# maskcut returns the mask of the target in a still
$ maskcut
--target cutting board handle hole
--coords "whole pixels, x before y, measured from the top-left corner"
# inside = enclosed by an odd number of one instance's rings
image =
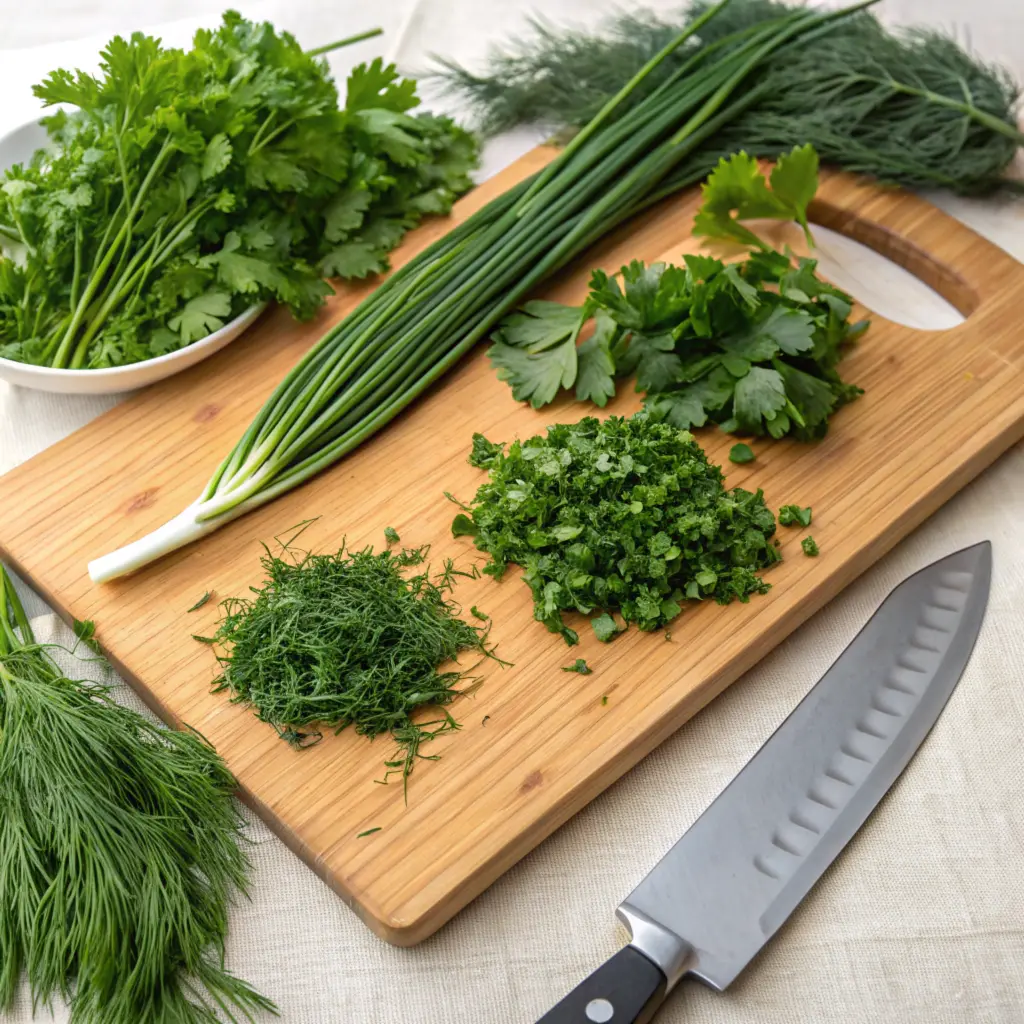
[[[809,212],[817,249],[810,254],[819,260],[819,269],[825,277],[849,292],[871,311],[892,321],[922,330],[945,330],[961,324],[981,304],[978,294],[959,274],[893,230],[822,201],[813,203]]]

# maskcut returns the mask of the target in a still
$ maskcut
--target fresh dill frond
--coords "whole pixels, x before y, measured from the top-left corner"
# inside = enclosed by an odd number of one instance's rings
[[[776,50],[759,70],[747,96],[665,182],[664,193],[696,183],[707,176],[721,157],[741,150],[768,159],[795,145],[811,143],[824,161],[908,187],[945,187],[970,195],[1010,186],[1003,175],[1024,140],[1016,121],[1019,89],[1004,69],[988,65],[940,31],[922,28],[889,30],[867,11],[837,20]],[[485,70],[476,73],[442,59],[435,74],[454,96],[469,104],[483,133],[492,134],[532,122],[564,136],[583,125],[662,47],[709,8],[708,2],[696,2],[670,19],[642,9],[616,15],[597,32],[534,22],[531,33],[491,52]],[[729,38],[749,27],[783,17],[796,8],[769,0],[733,0],[702,28],[698,37],[666,58],[615,114],[628,119],[631,110],[704,48],[730,46]]]
[[[106,685],[67,679],[46,646],[36,642],[7,572],[0,565],[0,1010],[11,1005],[22,973],[27,975],[35,1005],[48,1005],[57,995],[68,1000],[74,1024],[137,1024],[146,1020],[182,1024],[215,1024],[225,1012],[248,1020],[274,1005],[225,969],[223,958],[232,894],[245,891],[248,865],[241,848],[243,822],[233,797],[235,782],[217,753],[195,732],[166,730],[113,700]]]

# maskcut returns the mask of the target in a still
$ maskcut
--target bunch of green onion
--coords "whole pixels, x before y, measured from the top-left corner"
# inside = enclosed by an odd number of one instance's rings
[[[314,346],[280,384],[199,497],[185,511],[149,535],[89,564],[91,579],[101,583],[134,570],[290,490],[337,461],[386,424],[452,366],[536,286],[622,222],[678,188],[672,174],[698,146],[740,114],[758,96],[757,69],[782,47],[827,31],[831,23],[877,1],[867,0],[832,13],[801,9],[743,29],[695,51],[664,82],[620,117],[632,94],[665,59],[694,36],[730,1],[722,0],[693,21],[630,80],[543,170],[496,198],[396,272]]]

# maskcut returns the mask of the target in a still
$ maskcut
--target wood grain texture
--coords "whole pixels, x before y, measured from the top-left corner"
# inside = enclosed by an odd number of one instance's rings
[[[428,936],[518,859],[651,750],[1024,434],[1024,334],[1016,324],[1024,290],[1024,266],[920,199],[834,176],[824,181],[812,218],[877,248],[930,283],[969,318],[951,331],[923,332],[878,319],[844,366],[844,376],[866,388],[865,396],[838,414],[831,435],[820,444],[756,443],[758,461],[738,468],[725,461],[732,439],[708,430],[699,437],[713,459],[726,464],[729,484],[763,488],[772,508],[791,501],[813,505],[820,558],[803,558],[798,542],[806,531],[780,530],[785,560],[769,572],[772,592],[745,605],[689,609],[666,636],[632,631],[603,647],[581,619],[581,646],[571,650],[532,620],[529,591],[511,571],[500,584],[488,579],[461,583],[457,596],[491,614],[500,654],[515,667],[482,666],[482,687],[452,707],[464,729],[434,742],[441,761],[422,763],[410,779],[407,806],[400,785],[374,786],[393,747],[343,732],[306,751],[294,751],[244,709],[209,691],[216,667],[210,651],[189,637],[215,628],[217,603],[184,612],[207,590],[220,600],[260,581],[260,544],[308,517],[321,517],[303,538],[315,550],[382,542],[383,528],[393,525],[408,545],[430,544],[435,561],[450,554],[463,566],[478,556],[468,539],[452,540],[446,489],[468,499],[483,477],[465,462],[473,431],[506,441],[588,413],[587,407],[564,402],[539,412],[515,403],[479,350],[371,442],[314,481],[126,580],[97,588],[87,580],[86,562],[160,525],[192,500],[278,380],[328,324],[349,311],[368,289],[345,289],[315,324],[299,326],[275,311],[221,355],[128,401],[0,480],[0,549],[64,616],[96,620],[97,636],[117,668],[168,721],[197,727],[224,755],[248,800],[282,837],[386,940],[408,946]],[[697,244],[689,236],[696,197],[677,196],[610,237],[544,292],[547,297],[578,301],[592,265],[614,270],[629,259],[674,259]],[[550,158],[538,149],[459,204],[459,218]],[[438,221],[411,235],[395,262],[407,259],[451,224]],[[580,655],[595,671],[587,678],[559,671]],[[624,392],[610,411],[631,412],[639,402]]]

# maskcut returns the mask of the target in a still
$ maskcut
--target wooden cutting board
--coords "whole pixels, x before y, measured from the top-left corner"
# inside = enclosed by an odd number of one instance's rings
[[[918,274],[968,317],[963,325],[936,333],[910,329],[878,318],[843,369],[867,394],[837,415],[830,437],[818,444],[755,442],[757,462],[739,468],[725,461],[732,439],[708,430],[699,439],[728,470],[728,484],[764,488],[769,504],[812,504],[820,558],[802,557],[799,531],[780,530],[785,561],[769,572],[772,592],[745,605],[688,609],[667,637],[631,631],[604,647],[581,620],[582,644],[572,651],[532,620],[530,593],[515,573],[460,584],[458,598],[491,614],[499,651],[514,667],[482,666],[482,687],[452,707],[464,729],[432,744],[439,761],[421,763],[410,779],[406,805],[400,784],[376,785],[393,745],[344,733],[303,752],[291,749],[245,708],[209,691],[216,667],[210,650],[189,638],[215,629],[216,603],[185,613],[206,590],[221,600],[261,581],[260,544],[310,516],[320,518],[303,539],[314,550],[381,542],[384,527],[394,526],[408,545],[431,544],[433,559],[454,555],[462,566],[477,556],[468,539],[452,540],[446,490],[469,499],[483,476],[465,462],[473,431],[506,441],[591,411],[565,402],[538,412],[517,403],[489,367],[483,347],[370,443],[316,480],[127,580],[94,587],[85,574],[87,561],[153,529],[190,502],[274,386],[328,323],[345,314],[369,289],[346,289],[315,324],[298,326],[277,310],[217,357],[126,402],[0,480],[0,549],[64,616],[96,620],[98,638],[116,667],[166,720],[197,727],[222,752],[247,798],[277,833],[385,939],[405,946],[422,940],[733,681],[1024,434],[1024,266],[920,199],[835,176],[824,182],[812,219],[866,243]],[[697,244],[688,236],[697,199],[691,194],[672,199],[606,240],[543,294],[578,302],[592,265],[615,269],[629,259],[674,259]],[[538,149],[459,204],[460,218],[550,158]],[[400,263],[450,226],[441,220],[410,236],[395,260]],[[595,670],[587,678],[560,671],[579,655]],[[610,412],[636,409],[636,395],[623,393]]]

